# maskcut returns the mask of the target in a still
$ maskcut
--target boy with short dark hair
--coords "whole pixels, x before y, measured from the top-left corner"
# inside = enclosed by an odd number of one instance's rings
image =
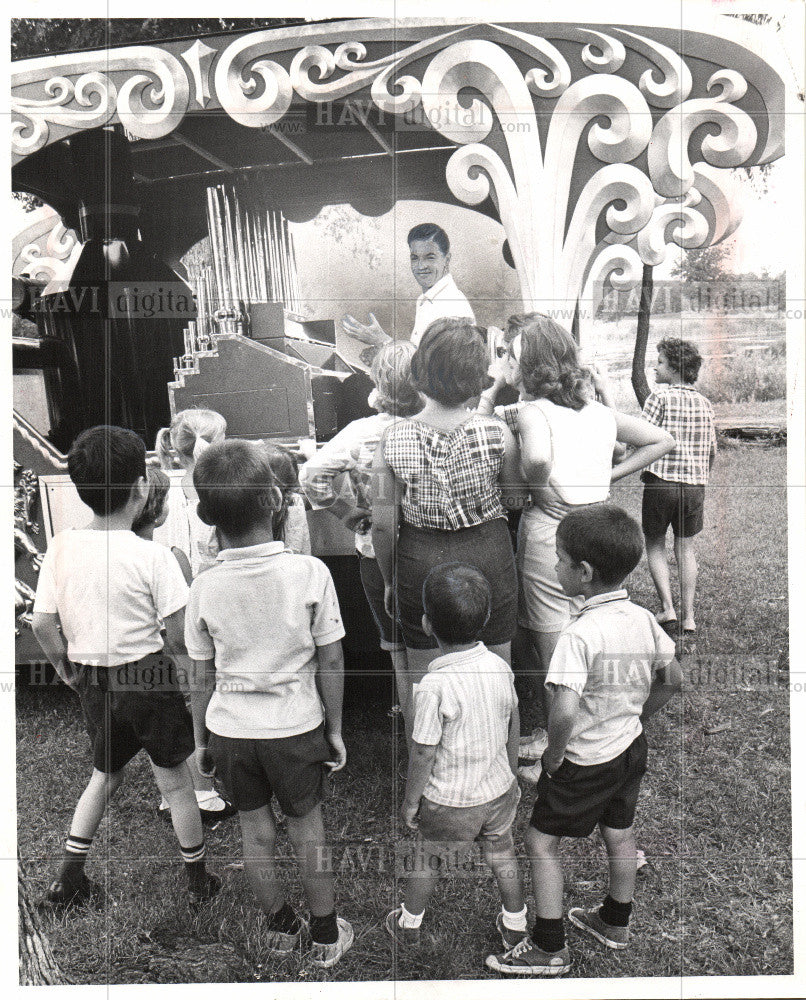
[[[569,920],[609,948],[626,948],[637,866],[633,821],[641,780],[646,768],[647,747],[642,723],[680,690],[682,679],[673,642],[648,611],[632,603],[621,584],[638,563],[642,552],[641,529],[623,510],[609,503],[575,509],[564,518],[557,530],[557,575],[566,595],[586,598],[580,613],[561,634],[544,683],[549,694],[548,746],[542,757],[542,771],[526,841],[531,862],[536,911],[533,935],[502,955],[489,955],[487,966],[509,975],[557,976],[571,968],[562,920],[563,872],[558,850],[561,837],[588,837],[598,823],[608,852],[610,877],[608,893],[600,910],[570,909]]]
[[[641,476],[644,486],[642,505],[642,525],[646,542],[648,564],[662,607],[656,618],[665,628],[676,628],[677,622],[666,554],[666,533],[671,524],[674,536],[674,549],[680,583],[683,636],[696,635],[694,607],[697,567],[693,538],[702,531],[705,489],[717,449],[713,409],[708,399],[694,388],[702,362],[701,354],[692,342],[676,338],[666,338],[658,343],[658,354],[655,375],[659,388],[649,395],[642,410],[645,419],[671,433],[677,442],[675,448],[644,471]]]
[[[199,498],[198,513],[204,522],[217,528],[223,545],[215,564],[193,580],[186,618],[186,643],[195,668],[192,701],[197,760],[201,774],[217,773],[240,817],[246,877],[265,915],[269,950],[284,954],[300,947],[304,931],[310,930],[314,964],[324,968],[334,965],[351,946],[354,934],[349,923],[335,914],[333,874],[320,865],[327,842],[320,804],[325,794],[325,766],[336,772],[344,766],[347,757],[341,733],[343,688],[342,623],[331,574],[320,559],[287,551],[282,540],[274,540],[273,520],[282,500],[266,447],[256,442],[232,439],[210,446],[198,460],[192,477]],[[310,926],[288,905],[274,867],[276,825],[270,802],[273,793],[287,819],[287,831],[297,856],[310,915]]]
[[[135,433],[115,426],[99,426],[85,431],[75,441],[68,455],[68,470],[80,497],[95,515],[86,529],[62,531],[51,540],[41,567],[34,610],[33,632],[60,677],[78,692],[93,745],[93,773],[73,815],[60,874],[46,892],[47,903],[66,908],[86,901],[100,892],[83,871],[86,858],[107,803],[123,781],[125,765],[142,749],[147,751],[158,787],[171,807],[171,817],[185,863],[192,903],[199,903],[218,892],[220,880],[205,870],[202,824],[186,760],[193,751],[192,723],[181,693],[174,659],[166,653],[160,631],[160,619],[165,624],[168,651],[183,652],[183,619],[188,589],[178,564],[167,548],[137,536],[130,530],[147,497],[144,444]]]
[[[398,944],[419,945],[421,921],[447,850],[451,858],[477,840],[499,886],[503,905],[495,923],[505,947],[510,948],[526,935],[526,912],[512,831],[520,795],[516,776],[519,736],[519,716],[513,675],[507,663],[476,639],[489,618],[491,602],[490,586],[479,569],[456,562],[433,567],[423,585],[423,630],[437,640],[442,655],[432,661],[423,680],[414,687],[413,739],[402,816],[407,826],[418,831],[422,842],[413,873],[407,878],[404,903],[387,915],[385,927]]]

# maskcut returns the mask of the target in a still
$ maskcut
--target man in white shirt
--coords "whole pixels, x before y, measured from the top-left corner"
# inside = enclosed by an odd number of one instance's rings
[[[442,228],[432,223],[423,223],[412,228],[408,235],[411,270],[423,293],[417,299],[414,325],[410,339],[416,347],[428,326],[437,319],[451,317],[468,319],[475,323],[475,316],[468,300],[457,286],[449,272],[450,258],[450,243],[447,235]],[[343,328],[350,336],[375,348],[392,339],[381,327],[374,315],[370,313],[370,324],[362,324],[349,314],[342,319]]]

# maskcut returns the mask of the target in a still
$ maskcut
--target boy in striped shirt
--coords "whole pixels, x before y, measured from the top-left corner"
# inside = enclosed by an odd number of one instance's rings
[[[478,569],[456,562],[433,567],[423,585],[423,630],[437,640],[442,654],[431,663],[427,674],[414,689],[413,739],[402,816],[408,828],[419,831],[420,839],[406,885],[403,904],[387,915],[385,927],[399,945],[419,945],[421,921],[444,860],[458,862],[473,841],[480,840],[484,858],[494,873],[501,895],[502,909],[495,922],[505,948],[511,948],[526,936],[526,911],[512,831],[520,794],[516,777],[519,737],[519,715],[513,675],[507,663],[476,640],[490,615],[491,595],[488,581]]]

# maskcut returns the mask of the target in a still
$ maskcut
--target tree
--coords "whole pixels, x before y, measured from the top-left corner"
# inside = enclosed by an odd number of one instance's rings
[[[643,264],[642,280],[635,342],[632,363],[631,382],[639,404],[642,408],[650,392],[650,388],[646,376],[646,352],[648,344],[652,298],[654,286],[652,265]]]
[[[53,18],[49,19],[29,18],[11,18],[11,52],[12,60],[75,50],[117,46],[126,43],[158,41],[190,36],[206,35],[236,30],[245,31],[308,23],[309,18],[219,18],[197,19],[171,18]]]
[[[681,256],[680,261],[672,268],[671,277],[679,277],[687,285],[697,282],[712,282],[726,279],[728,275],[724,266],[725,260],[728,255],[728,246],[724,243],[713,246],[687,250]]]
[[[18,887],[19,975],[20,985],[63,985],[70,982],[62,972],[52,953],[49,942],[44,932],[36,907],[32,902],[32,894],[23,863],[20,861],[18,868]]]

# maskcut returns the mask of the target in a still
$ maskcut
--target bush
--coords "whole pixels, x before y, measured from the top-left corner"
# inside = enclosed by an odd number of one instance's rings
[[[701,392],[713,402],[765,402],[786,397],[786,371],[785,356],[776,352],[760,355],[726,357],[711,365],[697,385]]]

